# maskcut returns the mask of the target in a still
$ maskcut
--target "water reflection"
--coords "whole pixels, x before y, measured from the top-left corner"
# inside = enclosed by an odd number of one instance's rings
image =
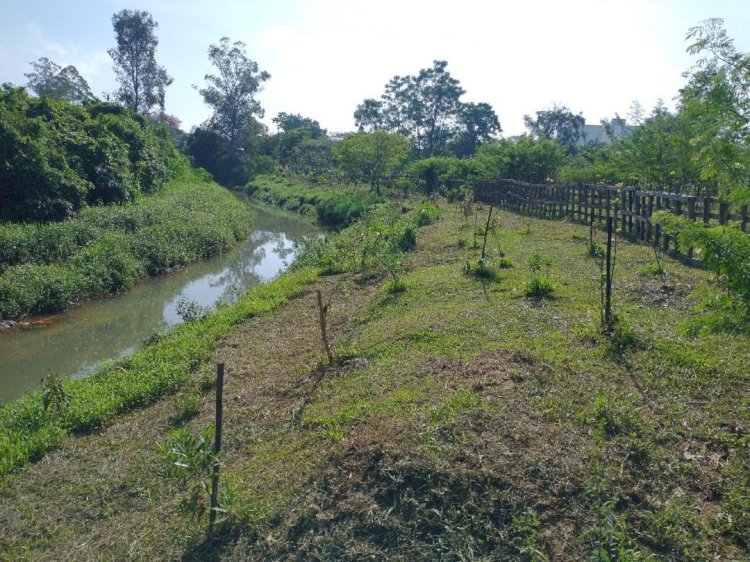
[[[51,371],[74,377],[88,375],[103,361],[118,357],[133,350],[154,330],[163,330],[181,321],[176,309],[178,301],[183,297],[197,302],[203,306],[213,306],[220,300],[231,299],[235,288],[246,289],[268,280],[283,270],[293,257],[293,243],[304,236],[319,233],[319,229],[295,215],[253,205],[256,212],[255,229],[247,240],[227,254],[192,265],[174,274],[147,280],[124,295],[93,301],[62,315],[58,321],[48,327],[0,334],[0,402],[8,401],[37,386],[41,378]]]

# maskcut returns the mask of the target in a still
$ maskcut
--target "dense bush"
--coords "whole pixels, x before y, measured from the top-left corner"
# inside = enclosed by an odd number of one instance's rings
[[[317,267],[326,275],[355,271],[359,272],[380,271],[392,276],[395,282],[403,267],[404,254],[416,248],[416,222],[413,216],[405,215],[392,205],[381,204],[368,211],[361,219],[339,232],[324,238],[311,238],[304,240],[292,267]]]
[[[716,274],[718,280],[728,293],[718,299],[716,295],[709,295],[702,303],[703,310],[706,314],[702,320],[703,324],[696,327],[700,330],[713,331],[750,331],[750,235],[742,231],[737,224],[721,225],[709,227],[681,216],[676,216],[664,211],[654,213],[653,220],[663,222],[666,232],[676,235],[680,246],[685,248],[692,247],[698,250],[700,258],[708,268]]]
[[[131,202],[140,191],[153,192],[164,185],[175,169],[185,165],[172,144],[167,128],[154,125],[149,119],[116,105],[100,103],[73,105],[60,100],[30,97],[22,88],[5,88],[0,91],[0,220],[27,221],[59,220],[73,215],[87,204]]]
[[[293,179],[284,178],[279,176],[261,176],[247,184],[245,191],[255,198],[267,203],[293,211],[309,214],[315,213],[321,224],[335,228],[339,228],[351,223],[375,205],[382,202],[382,198],[376,195],[351,189],[337,188],[327,188],[309,185]]]
[[[193,261],[225,251],[247,234],[250,227],[250,210],[226,190],[196,178],[176,180],[157,193],[126,205],[90,207],[83,210],[77,217],[56,223],[19,225],[11,223],[0,225],[0,319],[15,319],[26,315],[58,312],[69,308],[79,301],[99,294],[125,291],[146,274],[158,274],[171,271]]]

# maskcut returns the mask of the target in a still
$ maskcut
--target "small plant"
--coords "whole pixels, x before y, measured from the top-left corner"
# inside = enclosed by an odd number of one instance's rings
[[[525,290],[525,296],[538,299],[550,297],[554,291],[554,286],[550,280],[546,276],[540,275],[535,275],[527,284]]]
[[[497,281],[499,277],[497,271],[492,267],[481,261],[474,265],[467,262],[464,267],[464,274],[475,278],[479,280],[490,281]]]
[[[210,513],[211,480],[214,467],[220,460],[212,445],[213,433],[212,428],[207,428],[195,435],[188,427],[182,427],[170,433],[168,440],[158,447],[167,466],[163,473],[164,478],[176,479],[187,493],[181,500],[179,506],[182,513],[192,519],[198,519]],[[225,485],[220,497],[216,523],[222,523],[230,517],[232,492]]]
[[[509,269],[513,267],[513,265],[512,260],[511,260],[505,256],[501,256],[498,262],[498,267],[502,269]]]
[[[418,227],[429,225],[437,221],[440,217],[440,210],[432,201],[426,201],[417,208],[415,222]]]
[[[548,272],[552,262],[538,253],[534,253],[528,261],[528,265],[532,273],[532,278],[527,284],[525,290],[525,296],[538,299],[550,297],[554,291],[554,286],[548,276],[541,273],[542,268],[546,268]]]
[[[51,371],[47,376],[42,379],[43,392],[42,395],[43,407],[45,412],[50,408],[59,414],[67,407],[70,402],[71,398],[70,394],[66,391],[64,383],[65,379],[60,375]]]
[[[197,415],[200,410],[203,400],[203,396],[199,388],[194,388],[188,389],[178,394],[177,399],[178,413],[177,418],[178,422],[183,422]]]

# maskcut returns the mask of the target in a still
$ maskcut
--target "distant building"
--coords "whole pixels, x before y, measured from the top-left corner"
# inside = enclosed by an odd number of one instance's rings
[[[624,120],[612,119],[608,126],[600,125],[594,125],[584,124],[581,136],[576,144],[582,146],[591,144],[610,145],[618,140],[622,140],[628,137],[634,127],[625,124]]]

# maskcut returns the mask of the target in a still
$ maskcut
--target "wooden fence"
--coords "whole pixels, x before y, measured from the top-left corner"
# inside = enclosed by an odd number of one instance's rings
[[[714,198],[654,191],[645,191],[635,187],[623,187],[575,184],[564,185],[546,184],[542,185],[525,183],[512,180],[475,181],[472,184],[475,200],[519,213],[548,219],[567,220],[585,224],[605,222],[607,217],[613,217],[621,233],[633,240],[659,247],[665,251],[699,264],[700,260],[694,259],[692,248],[681,249],[673,236],[665,233],[659,224],[652,222],[651,217],[655,211],[664,210],[707,224],[725,224],[730,221],[738,221],[743,230],[747,230],[748,216],[748,205],[733,209],[729,203]]]

